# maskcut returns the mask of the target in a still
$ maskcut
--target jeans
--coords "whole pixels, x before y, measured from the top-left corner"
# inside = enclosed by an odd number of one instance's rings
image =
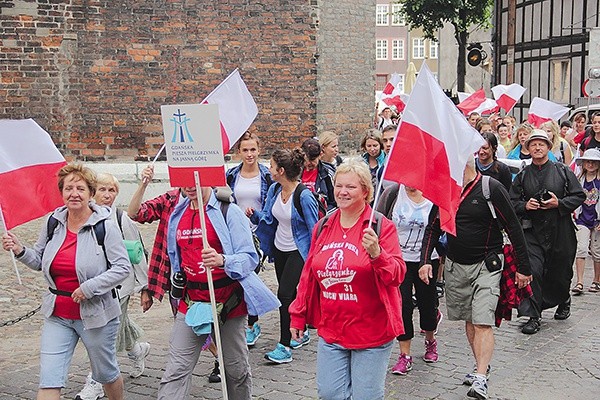
[[[42,331],[40,362],[40,388],[60,388],[65,387],[66,381],[74,350],[80,338],[81,339],[89,356],[93,379],[100,383],[111,383],[117,380],[120,374],[116,356],[116,338],[119,327],[119,317],[115,318],[102,327],[90,329],[84,329],[82,320],[66,319],[52,316],[45,319]]]
[[[319,338],[317,358],[317,385],[319,398],[325,400],[377,400],[384,399],[385,383],[385,378],[393,344],[393,340],[381,346],[374,348],[351,350],[336,344],[330,344]]]

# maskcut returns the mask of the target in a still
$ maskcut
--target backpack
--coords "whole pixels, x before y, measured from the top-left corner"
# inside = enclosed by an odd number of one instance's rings
[[[116,208],[116,213],[117,221],[118,225],[124,239],[124,236],[122,224],[123,210],[119,208]],[[141,234],[138,229],[139,240],[142,246],[144,255],[147,263],[149,259],[149,254],[143,241],[142,235]]]
[[[104,241],[106,233],[105,226],[105,220],[103,219],[92,226],[96,237],[97,244],[102,247],[103,252],[106,260],[107,269],[111,269],[111,265],[109,261],[107,256],[106,249]],[[51,215],[47,221],[47,231],[46,244],[53,238],[54,234],[59,222],[56,218]],[[120,289],[122,285],[118,285],[110,291],[112,291],[113,298],[117,298],[117,294],[116,289]]]
[[[233,201],[230,191],[224,191],[219,188],[215,188],[214,191],[215,195],[219,201],[220,205],[220,210],[226,222],[228,210],[230,205]],[[255,270],[256,274],[262,269],[264,269],[264,264],[266,259],[266,255],[262,251],[260,248],[260,241],[258,237],[255,232],[252,232],[252,237],[254,246],[257,253],[259,257],[259,262]]]
[[[328,210],[327,197],[322,193],[318,193],[310,191],[303,183],[299,183],[296,188],[293,194],[293,204],[297,211],[300,215],[303,220],[305,220],[304,212],[302,208],[300,199],[301,197],[301,193],[305,190],[309,190],[317,202],[318,210],[318,219],[325,217],[328,213],[327,208]],[[280,183],[277,183],[275,187],[275,192],[280,189],[281,185]]]

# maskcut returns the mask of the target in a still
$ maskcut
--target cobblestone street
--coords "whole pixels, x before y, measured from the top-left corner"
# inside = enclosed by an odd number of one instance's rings
[[[552,319],[554,310],[546,311],[540,333],[530,336],[520,334],[520,321],[504,322],[496,332],[496,349],[492,363],[492,375],[490,381],[490,399],[584,399],[596,396],[600,391],[600,332],[598,325],[600,314],[600,294],[585,293],[581,296],[573,298],[572,315],[566,322]],[[463,331],[463,323],[444,320],[438,334],[440,361],[435,364],[425,364],[420,357],[423,350],[423,338],[417,336],[413,342],[414,365],[412,372],[403,377],[387,374],[387,399],[464,399],[468,387],[461,385],[463,375],[472,368],[473,362]],[[278,313],[271,313],[260,320],[263,333],[256,346],[250,350],[254,397],[258,399],[308,399],[317,397],[315,381],[316,331],[311,331],[313,339],[310,344],[293,352],[294,361],[288,365],[274,366],[267,363],[262,354],[272,349],[278,338]],[[38,312],[33,317],[0,329],[0,400],[34,399],[38,381],[39,341],[42,318]],[[136,379],[129,378],[130,362],[125,355],[119,358],[125,380],[126,398],[131,400],[155,398],[165,363],[171,324],[170,308],[166,302],[156,304],[143,316],[137,304],[138,298],[134,298],[130,308],[133,319],[146,330],[146,339],[152,346],[144,375]],[[18,285],[9,254],[3,251],[0,255],[0,323],[14,319],[38,307],[42,294],[46,289],[41,275],[18,263],[24,285]],[[213,364],[211,356],[202,354],[194,375],[191,397],[195,399],[217,399],[221,397],[220,384],[210,384],[207,379]],[[88,370],[84,348],[79,344],[70,371],[69,383],[63,393],[65,399],[72,399],[81,388]],[[33,244],[43,220],[37,220],[13,230],[26,244]],[[142,227],[142,232],[148,245],[152,243],[156,225]],[[275,291],[275,276],[272,267],[261,275],[271,288]],[[591,277],[591,265],[586,268],[586,291]],[[390,364],[395,363],[399,351],[395,347]],[[445,313],[445,304],[441,308]]]

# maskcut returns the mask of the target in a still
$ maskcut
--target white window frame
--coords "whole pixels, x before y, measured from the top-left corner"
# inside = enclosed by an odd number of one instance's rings
[[[405,58],[405,52],[404,39],[393,39],[392,42],[392,60],[404,60]],[[399,55],[397,54],[400,53]]]
[[[430,40],[429,43],[429,58],[433,59],[437,59],[439,56],[439,43],[433,40]]]
[[[405,18],[404,15],[400,15],[399,13],[402,9],[402,4],[392,4],[391,9],[391,25],[394,26],[405,26],[406,24]]]
[[[388,40],[386,39],[377,39],[376,42],[376,60],[388,60]],[[379,53],[383,51],[385,52],[385,56],[383,56]]]
[[[413,38],[412,43],[412,53],[413,59],[424,59],[425,57],[425,42],[424,38]]]
[[[388,26],[389,24],[389,5],[387,4],[377,4],[376,7],[376,26]]]

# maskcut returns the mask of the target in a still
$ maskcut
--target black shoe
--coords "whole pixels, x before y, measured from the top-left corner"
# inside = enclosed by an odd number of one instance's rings
[[[540,329],[541,323],[540,324],[540,319],[535,317],[531,317],[527,323],[521,329],[522,333],[527,334],[533,334],[537,333]]]
[[[570,317],[571,313],[570,314],[570,310],[571,300],[570,299],[563,303],[558,306],[554,315],[554,319],[559,320],[565,320]]]
[[[209,382],[212,383],[219,383],[221,382],[221,378],[220,373],[219,364],[218,360],[215,360],[215,365],[212,371],[209,376]]]

